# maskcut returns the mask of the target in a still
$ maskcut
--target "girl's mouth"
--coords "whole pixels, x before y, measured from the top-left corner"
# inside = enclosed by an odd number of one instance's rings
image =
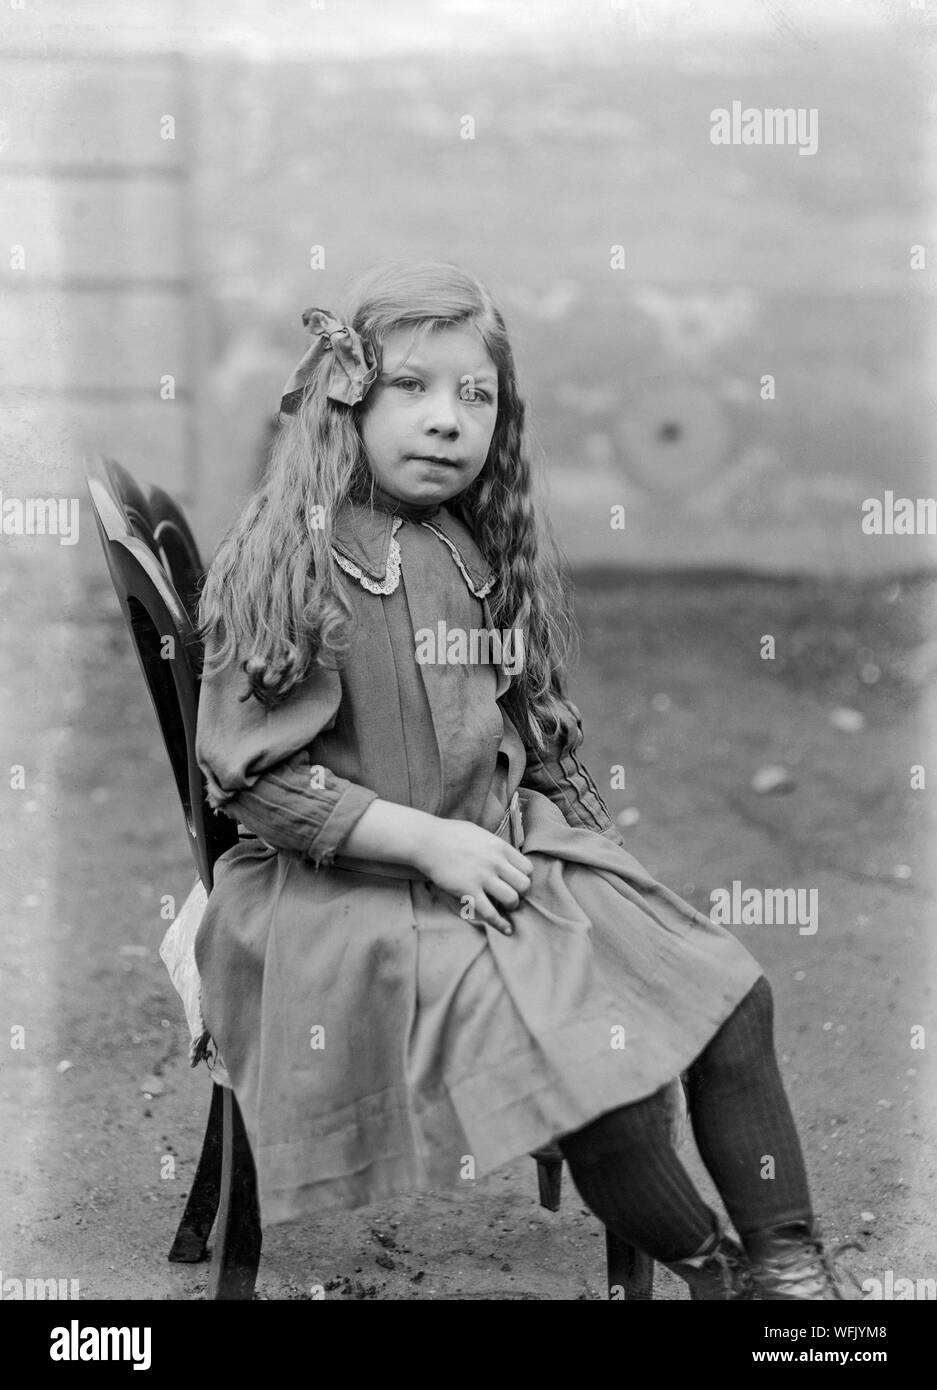
[[[444,458],[440,456],[411,456],[414,461],[428,462],[447,467],[457,467],[458,465],[455,460]]]

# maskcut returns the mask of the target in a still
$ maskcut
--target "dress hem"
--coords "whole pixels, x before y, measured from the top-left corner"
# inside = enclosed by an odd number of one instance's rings
[[[754,960],[750,984],[740,994],[734,989],[706,1025],[703,1041],[699,1042],[700,1029],[688,1029],[672,1041],[669,1056],[660,1054],[659,1065],[626,1077],[613,1075],[610,1062],[597,1077],[595,1053],[575,1060],[563,1057],[562,1070],[534,1090],[507,1098],[500,1108],[493,1106],[489,1089],[484,1114],[483,1142],[470,1143],[464,1125],[472,1123],[471,1106],[459,1111],[459,1086],[434,1104],[422,1108],[416,1117],[422,1131],[453,1134],[453,1117],[466,1145],[431,1143],[405,1154],[373,1159],[357,1173],[347,1173],[311,1184],[294,1178],[315,1170],[308,1140],[260,1149],[258,1169],[281,1168],[273,1182],[261,1182],[260,1206],[263,1225],[272,1225],[331,1209],[354,1210],[394,1198],[464,1190],[472,1181],[455,1177],[467,1157],[473,1157],[475,1182],[582,1127],[615,1108],[637,1102],[673,1082],[691,1064],[762,973]],[[406,1091],[395,1100],[392,1092],[387,1098],[390,1110],[412,1115]],[[521,1065],[529,1069],[532,1053],[542,1058],[542,1050],[533,1046]],[[323,1149],[336,1135],[323,1139]]]

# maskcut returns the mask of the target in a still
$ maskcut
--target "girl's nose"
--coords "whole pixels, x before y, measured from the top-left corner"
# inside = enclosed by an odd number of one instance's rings
[[[437,392],[427,396],[424,422],[427,432],[452,438],[459,434],[460,427],[456,406],[447,393]]]

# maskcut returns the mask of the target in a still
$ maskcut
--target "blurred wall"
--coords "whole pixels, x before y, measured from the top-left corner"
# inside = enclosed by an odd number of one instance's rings
[[[777,572],[870,573],[933,564],[937,538],[864,535],[859,522],[864,498],[933,494],[932,450],[937,392],[932,383],[932,172],[926,153],[937,131],[937,113],[922,72],[924,26],[910,13],[861,25],[850,6],[765,10],[767,22],[733,30],[718,23],[666,24],[651,5],[547,6],[533,29],[518,6],[408,4],[397,7],[311,5],[271,19],[245,0],[221,12],[164,1],[119,7],[122,28],[108,27],[116,7],[97,1],[43,29],[24,12],[3,17],[1,160],[6,186],[4,240],[26,257],[2,257],[6,479],[45,479],[44,492],[65,488],[80,450],[103,451],[177,492],[193,511],[206,550],[231,519],[255,477],[282,382],[307,343],[299,316],[306,305],[334,306],[349,278],[382,256],[457,259],[489,282],[509,318],[533,426],[544,451],[554,519],[574,564],[747,566]],[[732,104],[817,110],[818,151],[805,157],[793,146],[714,146],[710,111]],[[611,528],[613,506],[625,506],[625,530]]]
[[[193,278],[192,142],[160,138],[161,116],[170,112],[181,125],[188,105],[186,61],[179,56],[70,53],[68,44],[50,53],[6,51],[0,63],[5,145],[2,155],[4,239],[12,251],[3,261],[5,392],[18,391],[22,408],[7,414],[6,448],[29,449],[35,418],[55,418],[86,447],[111,453],[195,500],[197,459],[191,440],[199,366],[190,335]],[[22,247],[19,265],[11,248]]]

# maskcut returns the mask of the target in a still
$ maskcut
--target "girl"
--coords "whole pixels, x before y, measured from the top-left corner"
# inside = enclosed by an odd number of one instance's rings
[[[256,1159],[261,1208],[267,1223],[328,1207],[366,1205],[406,1191],[455,1188],[471,1155],[478,1177],[557,1138],[582,1198],[604,1224],[684,1277],[694,1298],[848,1299],[814,1226],[801,1150],[774,1056],[771,991],[756,962],[737,940],[651,876],[627,850],[578,752],[583,728],[563,675],[571,620],[562,563],[548,526],[536,513],[513,357],[502,317],[484,286],[453,265],[390,265],[358,285],[341,320],[320,309],[303,315],[314,342],[286,387],[269,472],[215,556],[201,599],[206,658],[199,710],[198,751],[212,803],[252,833],[222,857],[196,943],[205,1020],[229,1071]],[[743,1243],[731,1240],[697,1191],[671,1144],[669,1096],[684,1071],[696,1142]],[[775,1156],[775,1181],[761,1180],[763,1154]],[[487,660],[475,637],[490,636]]]

